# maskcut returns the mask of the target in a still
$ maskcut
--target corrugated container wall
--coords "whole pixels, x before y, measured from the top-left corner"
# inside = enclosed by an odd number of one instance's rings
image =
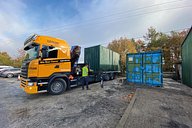
[[[118,71],[120,70],[120,66],[119,64],[120,60],[120,56],[119,54],[100,45],[96,46],[90,47],[89,48],[85,48],[84,53],[84,62],[89,64],[90,68],[96,72],[105,71]]]
[[[181,48],[182,52],[182,82],[187,85],[191,87],[192,87],[192,28],[191,28],[182,45],[182,50]]]
[[[144,84],[154,86],[162,86],[163,82],[162,67],[162,55],[161,51],[152,51],[154,52],[139,53],[127,54],[126,73],[128,83],[129,82],[141,84]]]

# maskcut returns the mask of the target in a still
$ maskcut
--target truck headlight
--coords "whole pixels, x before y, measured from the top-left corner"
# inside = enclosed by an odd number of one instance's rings
[[[28,86],[33,86],[35,84],[32,82],[28,82]]]

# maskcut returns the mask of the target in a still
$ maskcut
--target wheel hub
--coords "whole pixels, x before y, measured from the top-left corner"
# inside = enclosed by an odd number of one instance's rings
[[[57,93],[58,92],[62,89],[62,83],[58,82],[57,82],[53,83],[53,84],[51,88],[52,91]]]

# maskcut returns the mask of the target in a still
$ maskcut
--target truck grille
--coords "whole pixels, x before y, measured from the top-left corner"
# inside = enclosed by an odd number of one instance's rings
[[[24,61],[21,67],[21,77],[27,79],[28,75],[27,77],[28,71],[29,61]]]

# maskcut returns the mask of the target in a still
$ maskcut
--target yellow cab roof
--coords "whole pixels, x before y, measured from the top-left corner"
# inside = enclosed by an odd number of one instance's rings
[[[36,35],[33,35],[26,39],[26,41],[24,43],[24,47],[26,47],[32,43],[34,42],[39,44],[42,45],[51,46],[63,49],[64,47],[64,49],[69,48],[70,50],[70,47],[68,43],[64,40],[63,40],[56,38],[48,36],[38,35],[34,34]]]

